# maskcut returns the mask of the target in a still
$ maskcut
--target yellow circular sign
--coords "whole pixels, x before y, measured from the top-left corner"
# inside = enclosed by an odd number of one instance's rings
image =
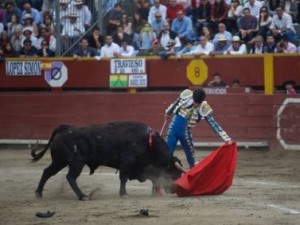
[[[191,82],[194,85],[202,85],[205,80],[207,79],[208,75],[208,70],[207,66],[203,60],[199,59],[195,60],[193,60],[188,64],[187,69],[187,77]]]

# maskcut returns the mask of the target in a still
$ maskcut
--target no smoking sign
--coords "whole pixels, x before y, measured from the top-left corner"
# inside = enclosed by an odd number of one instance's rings
[[[50,86],[53,87],[62,87],[68,79],[68,70],[66,66],[65,66],[63,62],[52,62],[52,66],[51,69],[45,71],[45,79]]]

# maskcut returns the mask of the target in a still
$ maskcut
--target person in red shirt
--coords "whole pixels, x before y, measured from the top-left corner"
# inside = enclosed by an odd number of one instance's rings
[[[170,0],[169,3],[168,7],[167,8],[167,13],[166,17],[168,22],[171,24],[173,20],[177,17],[177,11],[182,10],[184,13],[185,11],[185,10],[183,6],[183,5],[177,3],[177,0]]]

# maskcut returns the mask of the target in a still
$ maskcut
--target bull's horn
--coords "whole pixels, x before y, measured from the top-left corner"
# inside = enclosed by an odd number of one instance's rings
[[[180,170],[182,173],[186,173],[187,171],[177,162],[174,163],[176,168]]]

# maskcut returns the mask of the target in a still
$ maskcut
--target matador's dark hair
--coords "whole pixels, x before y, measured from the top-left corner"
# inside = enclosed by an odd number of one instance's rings
[[[196,103],[202,103],[204,100],[206,96],[206,94],[204,90],[200,88],[198,89],[196,89],[193,93],[193,98]]]

